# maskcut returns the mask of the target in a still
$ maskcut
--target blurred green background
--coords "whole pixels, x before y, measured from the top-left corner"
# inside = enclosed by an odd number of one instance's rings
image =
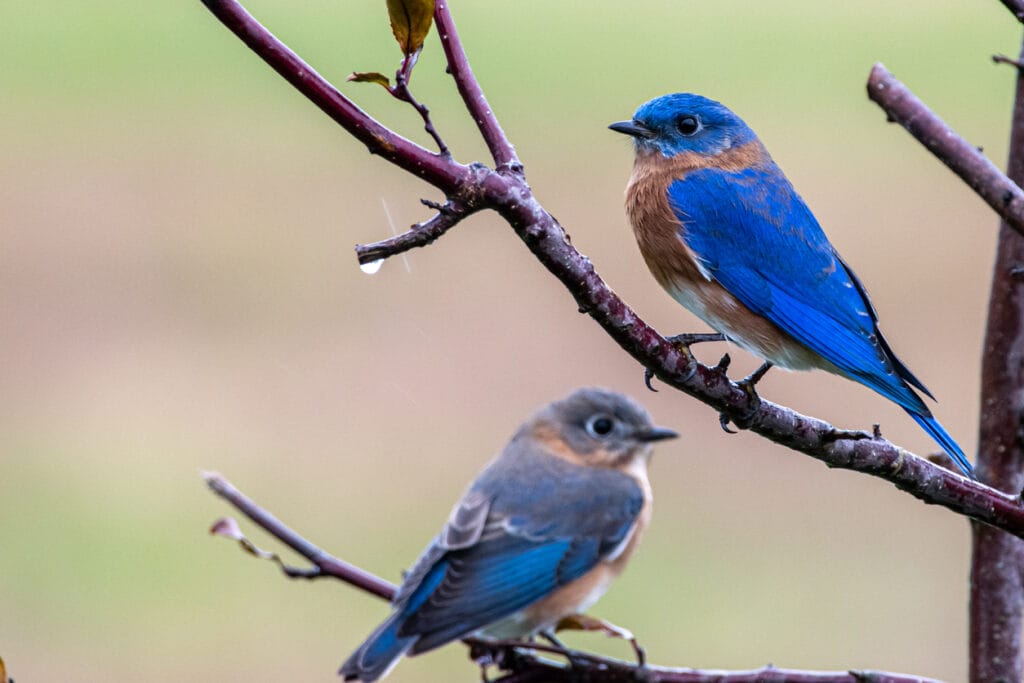
[[[439,526],[467,482],[533,408],[582,384],[606,385],[634,395],[686,438],[660,446],[652,466],[657,514],[630,569],[593,612],[635,630],[656,663],[702,667],[883,668],[957,680],[965,677],[968,526],[960,517],[921,504],[878,480],[841,472],[747,434],[724,436],[712,411],[677,393],[645,391],[640,368],[610,341],[492,214],[473,217],[431,248],[393,259],[374,277],[359,272],[351,246],[387,236],[428,215],[417,199],[438,194],[367,153],[242,46],[198,3],[3,1],[0,10],[0,652],[17,681],[333,681],[336,667],[386,613],[385,604],[341,584],[290,582],[205,529],[230,509],[204,489],[197,472],[216,469],[322,547],[395,581]],[[870,64],[881,60],[963,134],[1003,165],[1014,73],[988,62],[992,52],[1016,53],[1020,27],[997,1],[569,2],[456,0],[453,9],[476,72],[526,165],[533,189],[613,287],[664,333],[705,329],[664,294],[645,270],[625,221],[621,196],[632,163],[629,142],[604,128],[655,95],[688,89],[725,101],[755,128],[869,288],[893,347],[941,400],[935,411],[969,453],[975,451],[979,355],[996,221],[985,205],[864,97]],[[398,59],[381,0],[250,1],[251,11],[337,84],[352,70],[393,71]],[[851,429],[880,422],[887,437],[919,453],[935,447],[900,410],[860,386],[829,376],[772,372],[761,394]],[[412,85],[460,160],[487,159],[444,71],[436,37],[431,36]],[[455,646],[401,664],[393,681],[476,680],[463,648]],[[373,85],[341,84],[363,107],[426,145],[417,118]],[[628,648],[598,636],[567,636],[572,644],[628,657]],[[757,361],[735,351],[736,373],[750,371]],[[723,349],[707,346],[697,354],[713,362]],[[278,547],[244,523],[258,544]]]

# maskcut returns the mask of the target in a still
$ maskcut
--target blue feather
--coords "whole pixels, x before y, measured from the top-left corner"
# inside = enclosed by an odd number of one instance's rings
[[[795,340],[838,369],[839,373],[863,384],[903,407],[945,450],[966,475],[972,476],[972,467],[959,446],[932,415],[912,386],[929,392],[892,352],[877,326],[877,316],[860,282],[836,253],[814,216],[778,167],[770,159],[759,165],[734,172],[709,167],[694,171],[668,185],[667,199],[681,226],[680,236],[709,274],[751,311],[769,320]]]

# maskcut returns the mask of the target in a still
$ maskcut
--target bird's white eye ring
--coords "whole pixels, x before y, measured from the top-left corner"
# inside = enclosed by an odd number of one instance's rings
[[[606,437],[614,431],[615,425],[615,421],[613,417],[605,414],[598,414],[589,418],[585,425],[586,430],[591,437],[602,439]]]
[[[685,136],[691,136],[697,133],[702,127],[699,117],[687,114],[678,118],[676,124],[678,130]]]

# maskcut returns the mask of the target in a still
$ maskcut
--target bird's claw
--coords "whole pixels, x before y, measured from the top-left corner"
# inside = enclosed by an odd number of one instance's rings
[[[573,651],[570,649],[555,636],[553,631],[543,631],[538,634],[549,642],[555,648],[560,651],[560,654],[565,657],[570,666],[574,669],[577,668],[577,659],[574,655]],[[565,628],[561,624],[567,619],[571,619],[571,617],[566,617],[555,626],[555,631]]]
[[[654,371],[649,368],[645,368],[644,378],[644,382],[647,388],[651,391],[656,393],[659,391],[652,386],[652,381],[655,376]]]
[[[732,417],[723,412],[719,416],[720,425],[726,433],[733,434],[737,432],[728,428],[728,424],[732,422],[740,429],[747,429],[760,406],[760,398],[756,390],[756,385],[772,367],[772,362],[765,361],[761,366],[749,375],[736,383],[745,393],[748,398],[749,408],[739,417]],[[726,368],[730,362],[726,355],[720,362],[720,367],[724,362]]]
[[[728,339],[722,333],[684,333],[667,337],[666,340],[676,347],[681,352],[693,360],[693,356],[690,350],[690,346],[697,343],[721,341],[725,341]],[[651,392],[658,392],[651,383],[656,374],[649,368],[645,368],[644,382],[646,386]]]

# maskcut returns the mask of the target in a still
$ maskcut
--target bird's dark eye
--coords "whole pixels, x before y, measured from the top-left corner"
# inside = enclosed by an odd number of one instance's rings
[[[684,115],[679,118],[676,123],[678,130],[685,136],[689,136],[693,135],[700,130],[701,126],[699,119],[692,115]]]
[[[604,414],[591,417],[586,424],[586,429],[589,434],[596,438],[602,438],[607,436],[614,430],[615,424],[614,419]]]

